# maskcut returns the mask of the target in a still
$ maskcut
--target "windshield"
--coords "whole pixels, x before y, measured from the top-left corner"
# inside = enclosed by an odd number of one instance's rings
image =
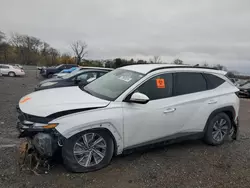
[[[144,76],[143,74],[136,72],[123,69],[117,69],[113,71],[110,71],[112,72],[106,74],[98,79],[92,82],[83,88],[80,88],[83,90],[97,97],[107,100],[113,101],[118,97],[131,86]]]

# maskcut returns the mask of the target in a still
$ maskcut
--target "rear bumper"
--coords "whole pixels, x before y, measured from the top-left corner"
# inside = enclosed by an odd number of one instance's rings
[[[25,72],[20,72],[15,74],[18,76],[25,76]]]
[[[240,125],[239,122],[239,118],[237,117],[233,123],[234,129],[234,133],[232,135],[232,139],[237,140],[239,136],[239,129]]]

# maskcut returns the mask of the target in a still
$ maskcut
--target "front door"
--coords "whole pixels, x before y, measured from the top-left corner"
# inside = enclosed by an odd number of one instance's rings
[[[153,142],[173,134],[178,131],[181,127],[182,123],[178,121],[178,110],[173,106],[172,95],[173,88],[172,85],[172,77],[173,77],[171,73],[164,74],[158,75],[150,79],[145,82],[134,91],[139,92],[144,94],[148,96],[150,100],[147,104],[142,104],[125,102],[123,103],[124,123],[124,144],[125,148],[128,148],[146,144],[152,142]]]

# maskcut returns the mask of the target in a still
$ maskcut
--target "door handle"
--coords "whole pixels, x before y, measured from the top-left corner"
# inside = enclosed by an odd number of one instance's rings
[[[217,103],[217,100],[211,100],[207,103],[209,104],[213,104]]]
[[[175,111],[177,109],[175,108],[169,108],[165,110],[164,113],[170,113]]]

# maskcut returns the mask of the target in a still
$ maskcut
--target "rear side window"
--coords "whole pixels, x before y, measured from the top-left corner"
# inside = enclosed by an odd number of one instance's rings
[[[204,74],[205,78],[206,76],[208,87],[208,89],[213,89],[219,86],[225,82],[226,81],[221,78],[217,76],[210,74]]]
[[[207,84],[204,76],[200,73],[182,72],[178,73],[175,73],[174,76],[174,83],[175,81],[174,90],[174,94],[175,96],[187,94],[203,91],[207,90]]]
[[[141,85],[136,91],[144,94],[148,96],[150,100],[155,100],[160,99],[167,98],[172,96],[172,74],[170,73],[166,73],[168,74],[162,74],[154,77],[150,79]]]
[[[4,69],[9,69],[9,66],[2,65],[1,68]]]

